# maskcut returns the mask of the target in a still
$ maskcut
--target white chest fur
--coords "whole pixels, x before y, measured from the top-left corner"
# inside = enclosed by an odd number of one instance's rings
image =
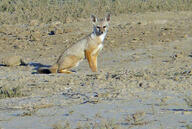
[[[98,44],[100,45],[96,48],[94,50],[92,53],[92,55],[96,54],[97,52],[102,50],[103,46],[103,44]]]
[[[106,34],[107,33],[103,33],[103,34],[99,36],[99,37],[102,43],[104,41]]]

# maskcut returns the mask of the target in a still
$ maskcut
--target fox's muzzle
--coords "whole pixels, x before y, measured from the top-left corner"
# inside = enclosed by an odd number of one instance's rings
[[[102,35],[105,30],[104,29],[104,28],[100,27],[99,31]]]
[[[99,34],[103,34],[103,31],[99,31]]]
[[[97,35],[100,35],[104,33],[104,29],[103,28],[99,28],[97,31]]]

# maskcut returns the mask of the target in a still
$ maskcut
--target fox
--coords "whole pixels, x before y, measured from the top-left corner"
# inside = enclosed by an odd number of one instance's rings
[[[77,67],[82,60],[87,59],[89,66],[92,71],[93,72],[97,72],[97,58],[99,54],[103,47],[103,43],[105,38],[108,31],[111,15],[108,13],[104,18],[100,19],[93,15],[91,15],[91,19],[93,26],[93,31],[87,36],[78,41],[71,46],[62,53],[59,57],[56,63],[51,66],[48,68],[42,67],[38,68],[37,72],[41,74],[61,73],[64,73],[69,74],[73,73],[71,70],[72,68]]]

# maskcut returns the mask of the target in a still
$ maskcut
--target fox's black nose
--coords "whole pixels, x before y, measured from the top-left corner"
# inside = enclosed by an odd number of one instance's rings
[[[97,31],[96,33],[97,35],[101,35],[105,32],[101,31]]]

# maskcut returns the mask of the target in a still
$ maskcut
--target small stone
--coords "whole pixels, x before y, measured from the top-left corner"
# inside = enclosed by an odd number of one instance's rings
[[[72,31],[72,29],[70,28],[66,28],[62,31],[65,33],[73,32]]]
[[[192,113],[191,111],[183,111],[182,114],[185,115],[191,115]]]
[[[99,80],[105,79],[105,75],[101,73],[102,74],[98,74],[97,77],[97,79],[101,79]]]
[[[10,57],[5,57],[3,60],[3,64],[6,66],[17,66],[22,64],[23,63],[24,63],[21,58],[20,56],[8,56]]]
[[[189,72],[190,75],[192,75],[192,68]]]
[[[167,34],[163,32],[162,35],[165,36]]]
[[[55,35],[55,31],[51,31],[47,34],[51,35]]]
[[[137,112],[133,114],[132,113],[133,120],[136,122],[140,119],[145,116],[145,112]]]
[[[55,32],[57,34],[62,34],[64,32],[63,29],[59,28],[57,28]]]
[[[136,23],[139,24],[141,24],[141,22]]]
[[[55,27],[63,24],[59,21],[54,21],[56,22],[52,22],[51,26],[52,24],[52,27]]]
[[[39,25],[39,21],[37,20],[31,20],[30,24],[31,26],[35,26]]]
[[[176,54],[172,57],[177,58],[183,58],[184,57],[184,53],[182,52]]]
[[[17,44],[13,46],[15,49],[19,49],[23,47],[19,44]]]
[[[70,23],[74,21],[69,17],[68,16],[65,20],[66,23]]]
[[[187,34],[183,34],[185,35],[181,36],[181,38],[187,38],[189,36]]]
[[[31,34],[31,39],[37,41],[39,41],[41,38],[41,33],[38,31],[34,32]]]

